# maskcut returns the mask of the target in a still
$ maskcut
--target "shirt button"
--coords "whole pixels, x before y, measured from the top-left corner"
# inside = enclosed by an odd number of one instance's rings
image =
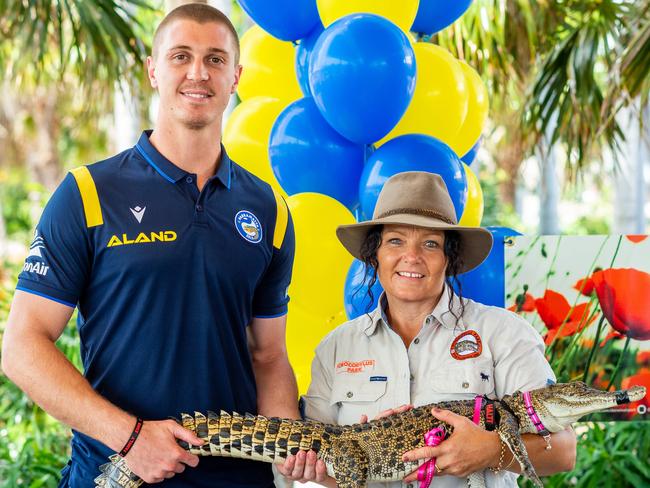
[[[465,389],[469,388],[469,383],[467,382],[463,382],[462,385],[463,388]]]
[[[407,488],[413,488],[413,484],[409,483],[407,486]]]
[[[414,341],[415,344],[419,344],[420,340],[419,338],[415,338]]]
[[[352,398],[353,396],[353,392],[349,391],[346,396],[349,398]]]
[[[186,178],[186,182],[188,183],[192,183],[193,182],[193,178],[191,176],[187,176]]]
[[[410,378],[410,381],[414,381],[415,378],[413,374],[411,374],[409,378]]]
[[[197,206],[196,204],[196,210],[199,212],[203,211],[203,209],[202,205],[198,204]]]
[[[429,317],[427,317],[426,322],[426,324],[430,324],[431,322],[431,318]]]

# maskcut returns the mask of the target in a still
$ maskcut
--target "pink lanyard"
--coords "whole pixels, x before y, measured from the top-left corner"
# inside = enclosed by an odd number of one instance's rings
[[[418,470],[418,474],[417,478],[420,483],[420,488],[429,488],[431,482],[435,474],[436,457],[434,457],[420,466]],[[424,434],[425,445],[433,447],[439,445],[445,438],[445,429],[441,427],[437,427]],[[477,426],[479,423],[483,400],[482,396],[477,396],[475,399],[473,421]]]
[[[534,408],[532,401],[531,392],[523,392],[523,395],[526,411],[531,421],[537,430],[539,435],[543,437],[546,443],[546,450],[551,450],[550,437],[550,432],[546,429]]]

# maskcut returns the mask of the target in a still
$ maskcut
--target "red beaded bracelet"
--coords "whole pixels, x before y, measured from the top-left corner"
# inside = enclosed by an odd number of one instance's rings
[[[124,457],[129,452],[136,440],[142,428],[143,423],[142,419],[138,417],[136,420],[136,423],[132,433],[125,445],[119,453],[120,456]]]

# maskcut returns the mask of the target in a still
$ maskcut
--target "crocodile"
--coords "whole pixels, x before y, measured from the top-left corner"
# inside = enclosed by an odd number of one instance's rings
[[[182,447],[199,456],[216,456],[241,458],[273,463],[282,463],[289,454],[312,450],[324,461],[329,475],[334,477],[340,488],[362,488],[369,482],[399,481],[409,473],[418,468],[418,462],[402,462],[402,454],[406,451],[424,446],[424,433],[441,426],[448,435],[454,430],[451,426],[440,421],[431,415],[431,407],[437,407],[473,419],[476,400],[457,400],[422,406],[400,413],[368,422],[351,425],[332,425],[310,420],[294,420],[225,412],[182,414],[180,423],[206,442],[198,447],[179,441]],[[555,384],[529,392],[529,398],[544,427],[550,432],[561,431],[585,415],[641,399],[646,393],[644,387],[635,386],[627,390],[607,392],[590,388],[581,382]],[[518,391],[499,400],[482,399],[481,406],[480,424],[483,428],[493,426],[519,463],[523,474],[539,487],[543,486],[528,457],[521,433],[539,433],[527,410],[523,393]],[[129,469],[125,459],[116,454],[110,457],[110,462],[100,466],[101,474],[95,479],[96,487],[137,488],[144,482]],[[468,480],[471,487],[484,486],[483,473],[473,473]]]

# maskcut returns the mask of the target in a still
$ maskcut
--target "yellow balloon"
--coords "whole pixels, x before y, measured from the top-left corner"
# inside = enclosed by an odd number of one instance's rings
[[[413,97],[404,115],[390,133],[380,140],[377,145],[404,134],[417,133],[429,135],[448,143],[458,132],[466,116],[468,104],[468,91],[465,76],[457,60],[446,50],[433,44],[420,42],[414,44],[417,72],[416,86]]]
[[[467,200],[465,206],[459,225],[466,226],[476,227],[480,226],[484,211],[484,201],[482,189],[479,180],[475,174],[467,164],[463,163],[464,168],[467,180],[468,188]]]
[[[290,102],[301,98],[302,94],[294,67],[295,63],[295,50],[292,43],[279,40],[264,31],[259,26],[253,25],[241,38],[241,62],[243,69],[237,92],[242,101],[257,96],[269,96]]]
[[[311,366],[317,346],[328,333],[346,320],[344,312],[334,317],[323,317],[317,314],[309,312],[290,302],[287,324],[286,342],[289,359],[297,379],[300,394],[306,393],[311,379]]]
[[[291,285],[289,289],[291,303],[318,316],[333,320],[344,311],[344,288],[347,272],[353,259],[340,243],[335,234],[336,226],[344,224],[351,224],[355,222],[354,217],[346,207],[331,197],[316,193],[300,193],[287,198],[294,224],[296,239],[296,250]]]
[[[287,103],[274,98],[264,97],[255,97],[239,104],[230,115],[225,126],[223,136],[223,143],[231,159],[266,182],[286,196],[286,192],[280,186],[272,170],[268,150],[270,135],[274,122],[283,109],[286,108]]]
[[[460,61],[460,65],[466,78],[468,89],[468,108],[466,117],[457,134],[450,140],[449,144],[460,157],[464,156],[473,146],[477,141],[482,133],[488,115],[489,107],[489,103],[487,90],[479,74],[470,66],[465,61]]]
[[[317,0],[317,5],[320,16],[324,26],[326,27],[340,18],[355,13],[369,13],[383,16],[398,26],[405,32],[409,32],[417,13],[419,4],[419,0],[404,0],[400,1],[390,0]]]

